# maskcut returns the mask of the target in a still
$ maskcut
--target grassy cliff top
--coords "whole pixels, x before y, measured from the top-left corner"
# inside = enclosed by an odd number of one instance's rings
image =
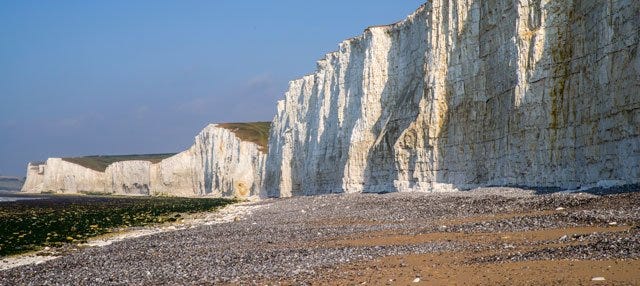
[[[240,140],[254,143],[259,146],[259,150],[266,153],[268,146],[268,140],[271,122],[250,122],[246,123],[229,123],[217,124],[217,127],[227,129],[234,133]]]
[[[97,171],[104,172],[109,165],[116,162],[127,161],[148,161],[152,163],[157,163],[176,154],[174,153],[167,153],[165,154],[124,155],[117,155],[74,157],[62,158],[62,160],[72,163]],[[270,127],[271,122],[251,122],[247,123],[229,123],[217,124],[217,127],[227,129],[234,133],[240,140],[245,141],[252,142],[258,145],[261,151],[266,152]]]
[[[148,161],[152,163],[157,163],[171,156],[175,155],[175,153],[168,153],[164,154],[154,154],[132,155],[120,155],[94,156],[78,157],[62,158],[62,160],[76,164],[100,172],[104,172],[109,165],[116,162],[125,161]]]

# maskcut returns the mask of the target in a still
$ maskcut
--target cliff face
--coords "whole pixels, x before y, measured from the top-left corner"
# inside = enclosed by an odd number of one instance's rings
[[[72,163],[65,161],[60,158],[50,158],[43,164],[34,164],[30,163],[28,166],[26,181],[22,188],[22,192],[56,192],[67,193],[90,192],[97,192],[102,193],[109,192],[105,189],[106,185],[106,177],[103,173]]]
[[[640,183],[640,1],[629,0],[611,1],[588,0],[578,1],[525,0],[461,1],[432,0],[403,21],[389,26],[370,27],[360,36],[340,43],[339,50],[319,61],[317,71],[291,83],[272,123],[265,179],[265,189],[269,196],[284,196],[347,192],[425,191],[449,190],[487,185],[512,185],[571,188],[586,187],[598,184]]]
[[[27,179],[22,191],[27,192],[86,193],[104,193],[128,195],[218,196],[231,197],[246,197],[259,195],[265,163],[265,154],[261,151],[263,147],[251,142],[245,141],[236,136],[235,129],[222,128],[212,124],[205,128],[195,139],[195,144],[188,150],[154,163],[150,160],[129,160],[110,163],[103,172],[58,158],[50,158],[43,164],[30,164],[28,168]],[[68,161],[81,162],[84,160],[76,159]],[[100,164],[85,164],[94,166]]]
[[[194,193],[198,195],[232,196],[243,197],[259,195],[261,188],[266,156],[261,146],[252,142],[242,140],[236,136],[235,129],[222,128],[214,124],[206,128],[196,137],[194,145],[188,150],[166,159],[152,167],[154,171],[151,175],[154,180],[153,188],[162,193],[186,195]]]

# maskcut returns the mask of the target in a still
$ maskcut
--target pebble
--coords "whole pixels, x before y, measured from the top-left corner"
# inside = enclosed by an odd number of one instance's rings
[[[417,283],[421,281],[422,280],[418,277],[419,278],[415,278],[413,281],[413,283]]]
[[[505,196],[503,188],[489,188],[479,192],[473,191],[428,194],[420,193],[361,194],[330,195],[310,197],[296,197],[283,200],[268,200],[252,203],[252,213],[230,218],[228,223],[205,225],[121,241],[101,248],[84,248],[43,264],[24,266],[4,271],[0,277],[0,285],[77,285],[101,279],[107,284],[239,284],[243,285],[295,279],[296,284],[312,284],[305,281],[324,281],[318,269],[336,269],[342,263],[366,260],[371,261],[384,256],[468,250],[472,251],[503,250],[500,257],[482,257],[490,262],[517,261],[562,258],[591,259],[640,259],[640,238],[633,237],[640,229],[631,229],[628,237],[620,237],[621,233],[601,233],[580,235],[585,244],[513,253],[509,249],[516,245],[498,242],[480,245],[456,241],[440,241],[406,245],[350,246],[330,247],[321,243],[349,236],[356,237],[375,232],[394,231],[408,233],[435,232],[447,222],[441,222],[443,218],[459,218],[552,209],[556,206],[579,207],[580,211],[566,215],[519,216],[500,219],[447,225],[447,232],[473,233],[484,232],[519,232],[544,228],[555,229],[588,226],[595,221],[604,222],[624,221],[636,225],[640,220],[640,209],[631,204],[640,198],[640,193],[600,197],[572,194],[550,195],[533,195],[527,191],[511,191]],[[543,246],[550,242],[546,241],[535,246]]]
[[[566,209],[562,207],[561,207],[559,207],[554,210],[558,211],[562,211]]]
[[[603,277],[594,277],[590,280],[595,281],[605,281],[607,280]]]

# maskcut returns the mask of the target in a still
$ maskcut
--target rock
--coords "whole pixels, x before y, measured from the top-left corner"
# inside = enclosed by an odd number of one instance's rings
[[[590,280],[595,281],[605,281],[607,280],[603,277],[594,277]]]
[[[638,113],[640,99],[635,88],[640,73],[637,28],[640,1],[578,1],[496,0],[487,5],[480,1],[456,1],[434,0],[427,2],[404,20],[390,25],[368,27],[363,34],[340,43],[338,49],[319,60],[314,73],[290,82],[271,125],[267,151],[256,144],[241,139],[234,129],[211,125],[201,132],[190,149],[156,163],[143,160],[114,163],[103,172],[89,169],[58,158],[51,158],[44,164],[29,164],[23,191],[32,192],[52,191],[65,193],[94,192],[147,195],[214,196],[255,196],[284,197],[336,193],[411,191],[451,191],[486,186],[512,185],[575,190],[583,186],[606,188],[640,182],[640,117]]]
[[[43,164],[29,164],[26,181],[23,187],[22,192],[44,192],[51,191],[69,194],[86,192],[131,195],[211,196],[240,197],[259,196],[261,188],[266,156],[262,147],[255,143],[243,140],[233,131],[215,124],[210,124],[196,136],[194,145],[187,150],[154,163],[144,160],[132,160],[115,162],[108,165],[104,171],[95,170],[60,158],[50,158]]]
[[[640,69],[636,16],[640,10],[640,1],[582,1],[496,0],[488,6],[481,1],[455,1],[433,0],[426,3],[404,20],[392,25],[370,27],[361,35],[340,43],[337,51],[328,54],[317,62],[317,71],[291,82],[283,100],[279,101],[270,136],[265,181],[266,192],[273,197],[335,193],[410,191],[446,191],[490,185],[514,185],[570,189],[607,182],[607,186],[640,182],[640,116],[636,115],[640,99],[635,88]]]
[[[411,282],[416,283],[417,283],[421,281],[422,280],[418,277],[416,278]]]
[[[562,211],[566,209],[562,207],[561,207],[559,207],[554,210],[558,211]]]
[[[616,226],[617,224],[617,222],[609,222],[608,225],[612,226]]]

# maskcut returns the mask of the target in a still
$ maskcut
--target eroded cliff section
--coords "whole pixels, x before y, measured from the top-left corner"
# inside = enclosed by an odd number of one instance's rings
[[[628,0],[610,1],[588,0],[577,1],[528,0],[456,1],[434,0],[426,3],[404,21],[392,25],[369,27],[361,36],[341,42],[339,49],[318,62],[316,73],[291,82],[272,124],[265,177],[265,191],[272,197],[349,192],[440,191],[491,185],[573,188],[640,183],[640,1]]]
[[[266,156],[264,152],[265,146],[242,139],[252,132],[241,128],[246,124],[236,124],[232,126],[211,124],[196,136],[194,145],[185,151],[161,160],[155,156],[153,160],[127,160],[110,163],[104,170],[99,169],[99,164],[92,164],[94,169],[79,164],[80,160],[66,160],[59,158],[49,158],[44,164],[29,164],[26,181],[22,189],[23,192],[84,193],[100,193],[126,195],[212,196],[217,197],[238,197],[243,198],[260,195]],[[265,127],[268,133],[268,123],[250,123]],[[239,138],[236,133],[244,130]]]

